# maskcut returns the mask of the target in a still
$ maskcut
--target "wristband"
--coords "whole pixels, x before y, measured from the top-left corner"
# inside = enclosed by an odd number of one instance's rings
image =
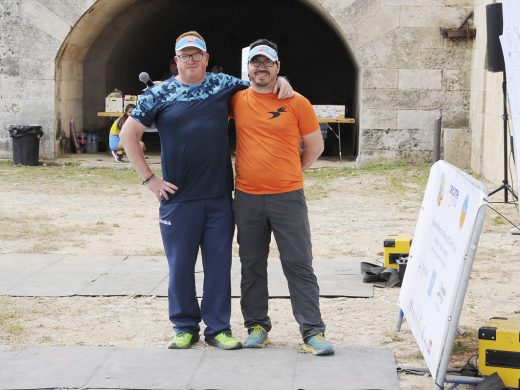
[[[142,184],[144,185],[148,185],[155,176],[152,172],[152,175],[147,178],[148,179],[143,180]]]

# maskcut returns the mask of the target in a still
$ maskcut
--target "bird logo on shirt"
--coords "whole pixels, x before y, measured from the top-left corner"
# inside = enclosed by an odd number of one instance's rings
[[[267,112],[273,115],[272,116],[272,117],[267,119],[273,119],[279,117],[281,114],[282,113],[286,112],[286,108],[287,107],[283,106],[277,109],[278,110],[271,112]]]

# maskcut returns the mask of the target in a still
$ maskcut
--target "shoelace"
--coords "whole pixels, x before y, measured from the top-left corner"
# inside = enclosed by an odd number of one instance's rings
[[[317,340],[317,341],[322,342],[324,341],[324,335],[321,333],[320,333],[315,336]]]
[[[221,334],[226,338],[232,338],[232,334],[229,332],[222,332]]]
[[[256,326],[252,329],[251,334],[254,336],[258,336],[263,334],[264,330],[264,329],[259,326]]]

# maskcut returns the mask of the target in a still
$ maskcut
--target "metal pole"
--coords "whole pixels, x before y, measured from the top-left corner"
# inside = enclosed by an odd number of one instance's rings
[[[434,125],[433,143],[433,147],[432,162],[434,163],[440,160],[440,155],[441,133],[441,129],[442,117],[440,117],[435,120]]]
[[[508,204],[508,158],[507,154],[508,146],[507,147],[508,139],[507,135],[508,131],[507,126],[508,121],[507,102],[507,89],[506,72],[504,68],[503,75],[503,81],[502,85],[503,93],[503,125],[504,147],[504,179],[503,183],[505,187],[504,190],[504,202]]]
[[[338,124],[338,130],[339,154],[339,160],[341,163],[342,159],[341,141],[341,125],[338,121],[337,126]]]
[[[402,309],[399,309],[399,311],[396,324],[396,330],[398,333],[401,329],[402,324],[404,316],[404,311],[403,313]]]
[[[483,381],[485,379],[481,377],[472,377],[453,375],[446,375],[445,381],[446,383],[463,384],[477,384]]]

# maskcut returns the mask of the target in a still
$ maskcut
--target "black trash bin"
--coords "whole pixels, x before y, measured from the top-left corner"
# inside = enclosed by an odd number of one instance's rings
[[[43,134],[42,127],[37,125],[11,125],[9,128],[9,132],[13,142],[13,162],[16,164],[29,165],[34,166],[38,165],[39,159],[39,141]]]

